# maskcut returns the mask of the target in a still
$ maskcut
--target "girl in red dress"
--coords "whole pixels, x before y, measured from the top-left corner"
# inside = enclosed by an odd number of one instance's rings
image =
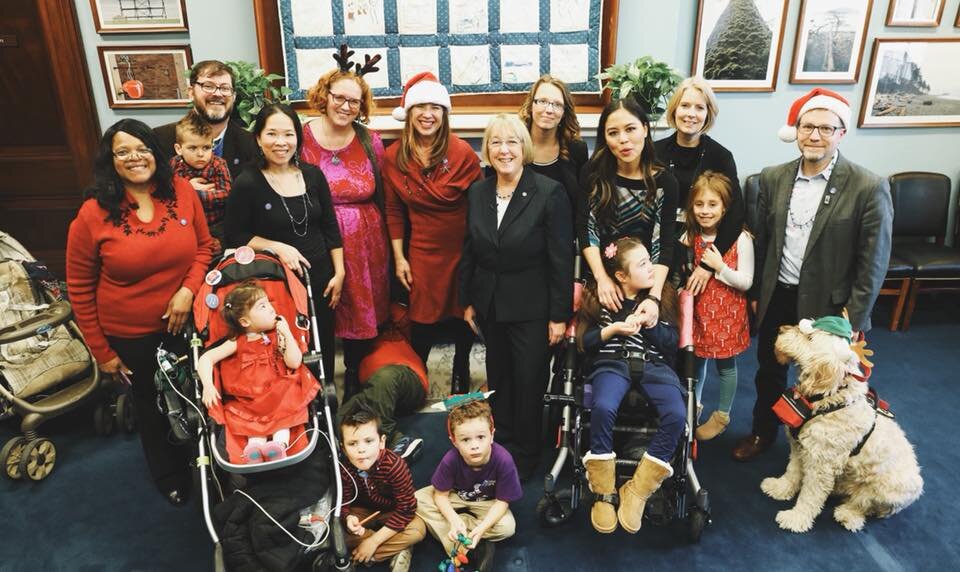
[[[302,353],[286,321],[276,312],[263,289],[251,282],[240,285],[226,296],[222,313],[233,337],[203,354],[198,362],[198,371],[203,387],[202,401],[214,419],[225,426],[234,435],[246,437],[247,443],[243,451],[243,458],[248,463],[271,461],[285,457],[290,441],[290,429],[307,422],[308,413],[307,406],[319,389],[319,385],[302,363]],[[213,365],[221,362],[221,381],[225,398],[221,404],[221,396],[212,382]],[[225,360],[235,355],[235,359]]]
[[[699,440],[709,440],[724,431],[730,420],[730,412],[737,385],[737,374],[736,356],[746,350],[750,343],[745,293],[752,285],[754,266],[753,242],[749,233],[743,230],[734,244],[722,255],[714,245],[719,226],[733,201],[733,187],[729,177],[712,171],[706,171],[696,179],[690,191],[686,208],[686,219],[687,230],[681,240],[694,254],[694,267],[698,267],[702,261],[712,269],[713,273],[702,292],[696,296],[694,308],[694,350],[697,360],[698,383],[696,389],[698,403],[706,379],[707,361],[714,358],[720,379],[720,393],[717,408],[706,422],[697,428],[696,435]]]

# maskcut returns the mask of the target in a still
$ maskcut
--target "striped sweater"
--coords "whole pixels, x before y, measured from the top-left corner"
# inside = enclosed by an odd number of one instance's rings
[[[356,493],[357,497],[352,504],[374,511],[379,510],[386,515],[384,526],[399,532],[404,530],[416,515],[417,503],[411,474],[405,461],[390,450],[383,449],[378,460],[369,471],[362,473],[348,461],[340,465],[344,501],[349,502]],[[345,504],[341,507],[344,520],[349,513],[350,506]]]

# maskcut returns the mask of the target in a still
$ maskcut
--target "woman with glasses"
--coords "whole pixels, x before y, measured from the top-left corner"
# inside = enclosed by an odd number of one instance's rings
[[[674,228],[677,239],[683,232],[685,210],[692,185],[699,175],[707,171],[723,174],[731,181],[731,203],[719,227],[714,245],[723,256],[736,241],[741,233],[745,219],[744,206],[736,165],[732,153],[706,134],[714,124],[719,111],[716,98],[710,85],[700,77],[693,77],[683,80],[673,93],[668,103],[666,114],[668,124],[676,130],[673,134],[655,143],[657,160],[667,166],[678,182],[678,197],[677,224]],[[687,288],[695,295],[699,295],[715,272],[702,262],[687,279]]]
[[[365,127],[374,104],[371,89],[362,76],[353,71],[336,68],[322,75],[308,94],[309,105],[321,115],[305,122],[304,139],[300,154],[301,161],[320,167],[327,179],[343,242],[345,277],[341,298],[335,314],[335,335],[342,340],[344,367],[344,401],[359,390],[359,365],[377,334],[377,326],[388,318],[389,304],[389,258],[383,212],[383,191],[379,172],[384,152],[381,136]]]
[[[400,140],[386,150],[383,168],[388,228],[394,256],[396,277],[409,294],[412,345],[426,365],[432,347],[441,333],[453,338],[456,348],[453,367],[452,392],[460,394],[469,390],[469,354],[473,341],[473,333],[463,320],[463,309],[457,298],[458,270],[466,223],[466,190],[480,175],[479,160],[470,145],[450,132],[449,115],[451,104],[448,92],[431,73],[425,72],[411,77],[406,84],[400,106],[393,111],[393,118],[405,122]]]
[[[191,480],[188,463],[190,448],[173,445],[168,439],[169,423],[156,406],[157,392],[153,381],[157,366],[155,354],[159,344],[180,355],[186,349],[179,334],[189,316],[195,294],[202,282],[212,255],[212,242],[200,200],[188,181],[173,176],[170,164],[151,128],[136,119],[123,119],[106,130],[100,142],[95,165],[95,184],[85,192],[85,200],[69,228],[66,255],[67,285],[77,322],[102,373],[129,377],[142,447],[155,484],[171,503],[178,505],[185,502]]]
[[[327,181],[322,171],[312,165],[300,164],[298,159],[303,139],[302,125],[296,113],[286,104],[271,104],[260,110],[254,125],[253,134],[260,149],[261,159],[258,165],[251,165],[236,179],[228,200],[225,224],[225,247],[232,248],[246,245],[258,251],[268,250],[276,254],[286,266],[300,274],[302,265],[307,268],[314,293],[322,292],[322,298],[314,297],[314,310],[317,317],[324,375],[333,380],[335,348],[333,312],[340,300],[344,277],[343,250],[340,232]]]
[[[550,346],[560,342],[572,310],[573,288],[573,227],[571,207],[563,185],[528,168],[534,156],[532,141],[524,125],[515,115],[499,114],[491,120],[485,130],[481,152],[483,160],[492,166],[497,175],[473,184],[468,193],[468,221],[461,262],[461,298],[465,307],[464,320],[486,340],[486,364],[488,388],[497,391],[492,397],[498,440],[511,450],[522,481],[528,479],[536,469],[541,449],[541,425],[542,401],[549,375]]]

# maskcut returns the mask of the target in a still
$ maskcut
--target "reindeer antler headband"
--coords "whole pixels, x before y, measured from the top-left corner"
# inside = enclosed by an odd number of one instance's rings
[[[337,61],[340,71],[345,72],[352,72],[361,77],[366,74],[375,72],[381,69],[375,66],[381,59],[381,55],[377,54],[371,57],[369,54],[364,55],[364,64],[350,62],[350,57],[355,54],[355,51],[349,49],[346,43],[341,45],[338,53],[333,53],[333,58]]]

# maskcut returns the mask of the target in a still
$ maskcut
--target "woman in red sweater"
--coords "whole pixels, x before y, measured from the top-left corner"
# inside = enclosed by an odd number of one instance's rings
[[[85,192],[85,200],[69,229],[67,245],[67,285],[77,322],[103,374],[130,374],[140,437],[149,469],[159,489],[175,506],[184,503],[190,481],[188,448],[173,445],[168,441],[169,423],[156,406],[157,393],[153,380],[157,367],[155,352],[159,344],[176,352],[184,348],[183,338],[177,336],[188,319],[194,296],[201,283],[212,256],[212,242],[199,198],[187,180],[173,177],[169,162],[151,129],[139,120],[125,119],[108,128],[101,140],[95,166],[95,184]]]

